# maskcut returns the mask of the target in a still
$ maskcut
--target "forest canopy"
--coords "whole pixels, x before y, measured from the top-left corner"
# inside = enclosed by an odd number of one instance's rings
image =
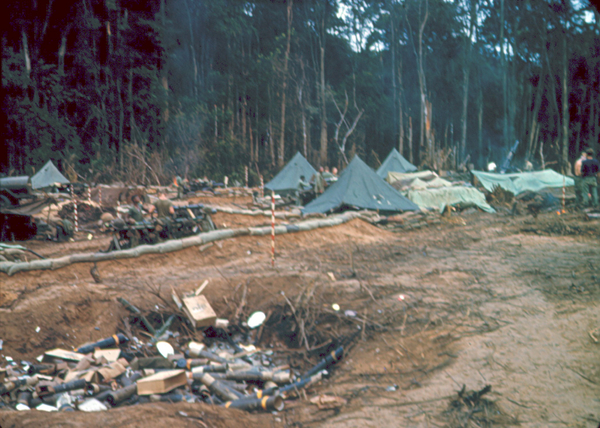
[[[51,159],[72,179],[107,182],[121,180],[146,184],[171,181],[173,175],[242,178],[245,167],[249,167],[252,185],[260,174],[268,178],[299,151],[314,165],[344,166],[356,153],[375,168],[394,147],[415,164],[436,169],[466,167],[482,168],[490,161],[500,162],[519,140],[515,160],[570,173],[572,162],[584,148],[600,149],[600,15],[587,1],[549,0],[221,0],[21,0],[3,4],[0,101],[2,105],[0,171],[6,174],[32,174]]]

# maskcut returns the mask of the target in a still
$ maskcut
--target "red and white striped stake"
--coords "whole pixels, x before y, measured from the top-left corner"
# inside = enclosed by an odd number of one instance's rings
[[[264,197],[264,180],[262,175],[260,175],[260,194],[261,198]]]
[[[272,239],[272,267],[274,267],[275,261],[275,196],[274,191],[272,191],[271,204],[271,214],[272,231],[271,235]]]
[[[77,203],[74,192],[73,185],[71,187],[71,194],[74,210],[74,216],[75,232],[78,232],[78,214]]]
[[[245,187],[248,188],[248,166],[245,166]]]
[[[91,197],[91,188],[89,185],[87,188],[88,203],[91,205],[92,200]]]

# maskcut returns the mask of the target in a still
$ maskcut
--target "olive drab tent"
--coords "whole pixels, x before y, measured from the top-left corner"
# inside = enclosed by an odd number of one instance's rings
[[[35,174],[31,179],[31,184],[33,189],[39,189],[49,187],[56,183],[63,184],[69,184],[70,182],[67,178],[62,175],[59,170],[55,167],[52,161],[48,161],[40,171]]]
[[[388,172],[393,172],[404,173],[416,171],[417,167],[412,164],[407,160],[394,148],[389,154],[377,171],[377,173],[382,179],[386,179],[388,175]]]
[[[301,175],[305,177],[305,181],[308,182],[317,172],[304,157],[298,151],[296,154],[278,174],[269,182],[263,186],[267,189],[283,196],[292,194],[297,190]]]
[[[346,169],[342,172],[337,181],[327,188],[323,194],[311,202],[301,211],[305,214],[312,213],[325,213],[347,208],[353,208],[375,210],[392,213],[392,212],[413,211],[419,210],[418,206],[402,195],[390,185],[382,179],[356,155]]]

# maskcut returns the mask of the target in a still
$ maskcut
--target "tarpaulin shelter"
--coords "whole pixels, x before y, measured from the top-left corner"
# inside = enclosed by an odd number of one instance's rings
[[[436,209],[443,213],[445,206],[452,206],[464,208],[475,206],[488,213],[495,213],[495,211],[487,202],[484,194],[474,187],[460,186],[451,186],[447,187],[420,189],[410,189],[407,194],[408,198],[421,208]]]
[[[418,189],[435,188],[452,186],[452,183],[439,177],[435,172],[426,170],[427,171],[423,171],[408,173],[389,172],[387,176],[386,181],[392,185],[396,190],[413,189]]]
[[[323,194],[311,202],[301,211],[305,214],[312,213],[325,213],[348,207],[353,208],[376,210],[387,212],[416,211],[420,208],[402,195],[381,178],[356,155],[348,166],[341,174],[336,182],[326,189]]]
[[[491,173],[473,170],[472,173],[486,190],[492,192],[497,185],[510,192],[516,195],[526,191],[531,191],[536,192],[545,188],[554,188],[574,186],[574,180],[566,176],[560,174],[550,169],[540,171],[505,174]]]
[[[304,176],[307,183],[310,180],[312,176],[317,174],[317,172],[304,157],[298,151],[296,154],[278,174],[269,182],[264,186],[267,190],[273,191],[281,195],[285,195],[293,193],[297,190],[298,185],[301,176]]]
[[[394,148],[389,154],[381,165],[377,171],[377,173],[382,179],[386,179],[389,172],[394,172],[405,173],[414,171],[418,170],[416,166],[412,164],[407,160]]]
[[[39,189],[49,187],[56,183],[63,184],[68,184],[71,182],[65,177],[60,172],[50,160],[46,163],[42,169],[34,175],[31,179],[32,189]]]

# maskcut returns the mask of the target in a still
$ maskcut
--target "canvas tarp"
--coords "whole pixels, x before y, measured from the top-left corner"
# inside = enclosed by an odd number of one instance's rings
[[[39,189],[49,187],[56,183],[63,184],[67,184],[71,182],[59,172],[60,171],[53,165],[52,161],[48,161],[40,171],[34,175],[31,179],[32,189]]]
[[[439,177],[435,172],[431,171],[418,171],[420,172],[406,173],[389,172],[386,179],[396,190],[412,189],[418,189],[435,188],[452,186],[452,183]]]
[[[298,186],[300,180],[300,176],[304,176],[307,183],[317,172],[304,157],[298,151],[296,154],[280,172],[269,182],[264,187],[281,195],[291,194],[295,192]]]
[[[415,171],[418,169],[407,160],[394,148],[389,154],[377,171],[377,173],[382,179],[386,179],[388,172],[396,172],[403,173]]]
[[[421,190],[409,190],[407,194],[409,199],[421,208],[432,209],[436,209],[442,212],[446,206],[459,206],[463,208],[474,206],[478,207],[484,211],[492,213],[496,211],[486,202],[485,195],[474,187],[460,186],[451,186],[449,187],[433,188]]]
[[[472,171],[473,174],[485,189],[491,192],[497,185],[509,191],[516,195],[526,191],[531,191],[536,192],[545,188],[556,188],[566,186],[574,186],[574,179],[562,175],[550,169],[541,171],[505,174],[490,173],[479,171]]]
[[[420,208],[403,196],[381,178],[356,155],[340,176],[338,181],[328,187],[324,193],[310,203],[302,210],[303,214],[332,212],[340,208],[351,207],[388,212],[414,211]]]

